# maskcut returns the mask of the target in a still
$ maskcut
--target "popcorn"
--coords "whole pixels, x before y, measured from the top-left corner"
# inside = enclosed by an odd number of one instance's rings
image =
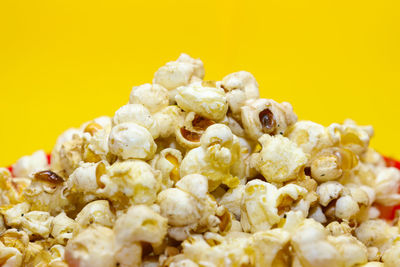
[[[338,123],[331,124],[328,128],[329,133],[333,138],[338,139],[341,145],[359,155],[366,151],[369,144],[370,139],[373,135],[373,128],[370,126],[358,126],[355,122],[350,120],[346,120],[343,124],[336,124]]]
[[[152,116],[147,108],[140,104],[128,104],[123,106],[115,112],[113,119],[114,124],[116,125],[124,123],[135,123],[145,128],[150,132],[154,139],[158,138],[159,134],[159,128],[155,121],[153,120]]]
[[[138,242],[146,242],[154,244],[161,244],[163,240],[167,233],[167,219],[163,217],[159,214],[155,212],[147,206],[143,205],[138,205],[136,206],[131,206],[128,210],[126,214],[120,216],[115,223],[114,230],[115,231],[117,248],[123,247],[131,243]]]
[[[28,236],[25,232],[21,231],[17,231],[16,229],[9,229],[0,235],[0,260],[3,266],[21,266],[29,240]]]
[[[190,112],[186,114],[181,126],[179,123],[176,128],[175,133],[177,142],[183,147],[188,148],[194,148],[200,146],[200,139],[202,135],[208,127],[214,124],[215,122],[200,116],[193,112]]]
[[[16,178],[11,177],[11,173],[6,168],[0,168],[0,205],[4,205],[15,204],[19,203],[23,201],[23,192],[26,187],[30,184],[30,179],[22,178]]]
[[[157,146],[154,141],[152,136],[149,131],[145,128],[135,123],[130,123],[122,123],[114,126],[110,134],[109,141],[109,148],[112,153],[120,157],[125,160],[130,158],[137,159],[151,159],[156,151]]]
[[[393,227],[391,227],[386,223],[382,220],[369,220],[364,222],[355,230],[355,234],[358,240],[360,240],[365,246],[370,247],[374,247],[378,248],[380,252],[385,251],[391,244],[392,239],[394,239],[398,231]]]
[[[54,217],[54,218],[52,222],[53,226],[52,227],[51,236],[53,236],[54,237],[56,242],[62,245],[66,245],[67,242],[73,237],[73,233],[77,231],[78,225],[78,223],[74,220],[70,218],[63,212]]]
[[[28,213],[30,209],[30,205],[28,203],[24,202],[23,203],[17,204],[9,208],[4,208],[1,212],[4,217],[5,224],[10,227],[14,227],[15,228],[20,227],[24,214]]]
[[[93,224],[96,224],[108,227],[112,227],[114,223],[115,217],[110,208],[109,202],[106,200],[96,200],[86,205],[77,215],[75,220],[78,225],[82,228],[86,228]]]
[[[286,206],[297,200],[306,194],[307,190],[299,186],[291,184],[278,189],[272,184],[256,179],[247,183],[245,189],[242,199],[241,210],[241,223],[244,231],[253,233],[259,231],[268,230],[275,226],[280,222],[283,215],[286,211]]]
[[[166,64],[155,73],[153,82],[133,87],[128,102],[117,110],[113,117],[103,116],[84,123],[78,128],[70,128],[59,137],[52,151],[50,165],[43,150],[21,158],[9,169],[0,167],[0,266],[47,266],[51,267],[88,266],[157,267],[234,266],[351,267],[400,266],[400,225],[397,211],[394,220],[382,220],[400,204],[400,170],[388,166],[397,166],[368,146],[374,130],[369,126],[360,126],[350,120],[325,127],[312,121],[298,120],[291,105],[259,97],[258,83],[250,72],[240,71],[225,76],[222,81],[204,80],[204,69],[202,61],[182,54],[177,60]]]
[[[183,124],[183,120],[184,118],[182,110],[178,107],[174,105],[175,106],[169,106],[165,108],[154,114],[153,113],[153,118],[156,123],[159,127],[159,133],[161,138],[166,138],[170,137],[175,133],[176,129],[176,125],[180,125]]]
[[[209,191],[216,189],[222,182],[230,187],[234,187],[239,184],[239,180],[231,175],[230,170],[234,162],[238,159],[240,151],[240,146],[237,138],[235,138],[230,130],[226,125],[220,124],[214,124],[207,128],[200,140],[201,146],[193,149],[189,151],[181,162],[180,175],[182,177],[189,174],[198,173],[208,177]]]
[[[69,241],[65,249],[65,259],[69,266],[74,266],[87,267],[91,266],[112,267],[116,265],[116,261],[114,256],[115,244],[113,231],[109,228],[98,225],[94,225],[79,233],[79,234]]]
[[[34,178],[28,188],[25,189],[24,195],[27,201],[31,206],[31,210],[46,211],[50,212],[50,214],[55,214],[59,212],[69,204],[68,200],[64,194],[64,190],[66,189],[66,184],[63,178],[55,173],[51,171],[42,171],[34,175]]]
[[[25,156],[19,159],[13,166],[13,174],[18,177],[29,177],[34,173],[38,172],[39,171],[46,170],[48,167],[47,157],[44,151],[43,150],[39,150],[34,153],[30,156]]]
[[[228,75],[224,77],[220,85],[221,88],[225,90],[228,103],[234,117],[240,120],[241,111],[241,107],[244,106],[245,102],[250,99],[258,99],[259,95],[258,84],[254,77],[251,73],[244,71],[240,71]]]
[[[316,153],[321,149],[333,146],[337,141],[334,137],[330,136],[327,129],[323,126],[314,122],[310,121],[299,121],[294,124],[286,131],[285,136],[295,143],[306,153],[310,155],[314,155]]]
[[[22,219],[22,229],[28,234],[30,238],[38,237],[39,236],[43,238],[47,238],[49,235],[51,231],[51,229],[53,218],[48,212],[40,211],[32,211],[25,214],[24,215]]]
[[[255,100],[248,100],[241,109],[241,117],[245,132],[251,139],[255,141],[260,138],[263,134],[278,135],[276,134],[282,135],[285,133],[286,129],[297,121],[297,117],[293,110],[291,105],[287,102],[279,103],[269,99],[257,99]]]
[[[376,194],[376,198],[377,202],[386,206],[391,206],[396,205],[400,203],[400,194],[398,193],[398,189],[400,186],[400,171],[392,167],[389,168],[381,167],[376,169],[377,174],[374,183],[374,189]]]
[[[400,262],[400,243],[396,241],[395,245],[386,250],[382,257],[383,263],[384,261],[384,266],[392,267],[399,266]]]
[[[174,103],[175,100],[176,90],[173,90],[181,86],[187,85],[190,83],[196,81],[201,81],[204,76],[204,69],[202,61],[198,59],[193,59],[186,54],[182,54],[176,61],[169,62],[164,66],[158,69],[154,76],[153,83],[158,84],[169,90],[170,99],[170,103]]]
[[[311,164],[311,176],[319,182],[323,182],[328,181],[339,179],[345,172],[350,170],[357,166],[358,162],[357,156],[351,151],[347,149],[339,149],[334,147],[322,150],[312,159]]]
[[[306,155],[295,143],[284,137],[279,135],[277,136],[272,136],[265,134],[260,137],[259,141],[263,147],[259,153],[255,153],[253,158],[252,164],[265,178],[268,182],[283,182],[295,179],[301,167],[305,165],[308,159]]]
[[[216,87],[206,86],[202,82],[197,82],[186,86],[179,87],[177,90],[177,94],[175,97],[177,103],[179,107],[188,112],[192,111],[199,115],[212,120],[217,121],[222,120],[225,116],[228,109],[228,106],[224,91],[221,89]]]
[[[104,186],[96,191],[99,195],[105,197],[113,202],[117,206],[123,207],[127,205],[136,204],[151,204],[156,200],[158,191],[161,187],[161,176],[159,171],[153,170],[150,165],[143,161],[139,160],[127,160],[123,161],[117,162],[107,168],[106,173],[100,177],[100,183]]]
[[[168,106],[169,102],[169,93],[165,88],[160,85],[156,84],[149,84],[147,83],[140,86],[133,87],[133,88],[130,94],[129,103],[132,104],[141,104],[149,110],[152,114],[157,112]]]
[[[152,167],[160,171],[162,176],[162,184],[164,188],[170,188],[174,184],[180,180],[179,169],[180,171],[180,166],[182,159],[182,154],[179,150],[171,148],[167,148],[158,153],[153,160]]]

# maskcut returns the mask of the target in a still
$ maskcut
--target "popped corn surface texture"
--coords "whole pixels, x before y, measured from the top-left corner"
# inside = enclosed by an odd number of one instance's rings
[[[95,266],[99,267],[130,266],[211,267],[227,266],[284,267],[345,267],[400,266],[400,224],[397,216],[388,216],[383,213],[400,204],[400,170],[386,165],[384,157],[368,146],[374,130],[369,126],[361,126],[350,120],[326,126],[308,120],[299,120],[290,103],[260,98],[257,81],[251,73],[241,71],[226,75],[219,81],[204,80],[204,66],[201,60],[183,54],[175,61],[169,62],[157,70],[151,83],[133,87],[124,106],[115,111],[113,117],[103,116],[66,131],[59,137],[48,160],[43,150],[23,157],[10,168],[0,168],[0,265],[10,267],[26,266],[75,267]]]

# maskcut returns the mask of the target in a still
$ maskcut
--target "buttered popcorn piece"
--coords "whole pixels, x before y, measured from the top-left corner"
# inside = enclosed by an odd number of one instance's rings
[[[109,147],[111,152],[125,160],[130,158],[143,159],[149,159],[153,156],[155,152],[157,147],[150,132],[145,128],[135,123],[126,122],[128,123],[122,123],[114,126],[110,134],[109,141]]]
[[[242,70],[228,75],[220,81],[204,80],[203,62],[183,54],[175,61],[169,62],[157,70],[152,82],[133,87],[129,96],[129,102],[118,109],[113,116],[98,117],[66,131],[59,137],[52,151],[50,165],[43,150],[21,158],[10,168],[0,168],[0,266],[99,267],[151,267],[162,266],[179,267],[216,266],[237,267],[363,267],[400,266],[400,227],[397,210],[393,220],[383,220],[385,213],[400,203],[400,170],[388,166],[393,164],[369,146],[373,133],[372,127],[358,125],[350,120],[325,127],[313,121],[298,120],[290,104],[259,97],[258,83],[252,74]]]
[[[217,121],[222,120],[225,116],[228,109],[228,106],[225,94],[223,90],[219,88],[206,85],[200,82],[196,82],[186,86],[179,87],[177,90],[177,94],[175,97],[177,103],[179,107],[188,112],[192,111],[206,118]]]
[[[265,134],[260,137],[259,141],[262,147],[261,151],[255,154],[252,163],[256,168],[265,178],[268,182],[284,182],[295,178],[301,167],[305,165],[308,159],[307,156],[296,144],[285,137],[279,135],[275,136]]]

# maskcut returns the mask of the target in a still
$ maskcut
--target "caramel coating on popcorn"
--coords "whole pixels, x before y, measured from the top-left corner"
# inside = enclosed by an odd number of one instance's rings
[[[226,75],[221,81],[204,80],[204,63],[183,53],[176,61],[169,62],[157,70],[152,82],[133,87],[129,96],[129,102],[118,109],[112,116],[99,117],[64,132],[58,139],[52,151],[49,164],[43,150],[17,160],[11,171],[0,167],[0,266],[99,267],[195,267],[199,266],[258,267],[357,267],[400,266],[400,226],[398,218],[392,221],[379,220],[379,207],[400,205],[400,170],[386,166],[383,157],[369,146],[373,133],[372,127],[359,125],[348,119],[342,124],[334,123],[326,127],[311,121],[299,120],[289,103],[260,98],[257,81],[251,73],[241,71]]]

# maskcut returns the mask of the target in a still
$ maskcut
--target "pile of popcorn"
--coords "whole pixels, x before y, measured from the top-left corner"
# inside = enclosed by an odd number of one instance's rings
[[[172,267],[219,266],[284,266],[301,267],[400,266],[400,225],[397,219],[390,221],[380,219],[379,206],[393,206],[400,203],[400,170],[386,166],[383,157],[368,146],[374,130],[369,126],[360,126],[349,120],[326,127],[311,121],[299,121],[290,104],[259,97],[258,85],[252,74],[244,71],[229,74],[220,81],[205,81],[202,61],[184,54],[158,69],[151,84],[146,84],[132,88],[128,103],[116,111],[113,117],[100,117],[84,124],[80,128],[67,130],[58,138],[49,163],[43,150],[19,159],[10,170],[0,168],[0,266],[105,266],[168,266]]]

